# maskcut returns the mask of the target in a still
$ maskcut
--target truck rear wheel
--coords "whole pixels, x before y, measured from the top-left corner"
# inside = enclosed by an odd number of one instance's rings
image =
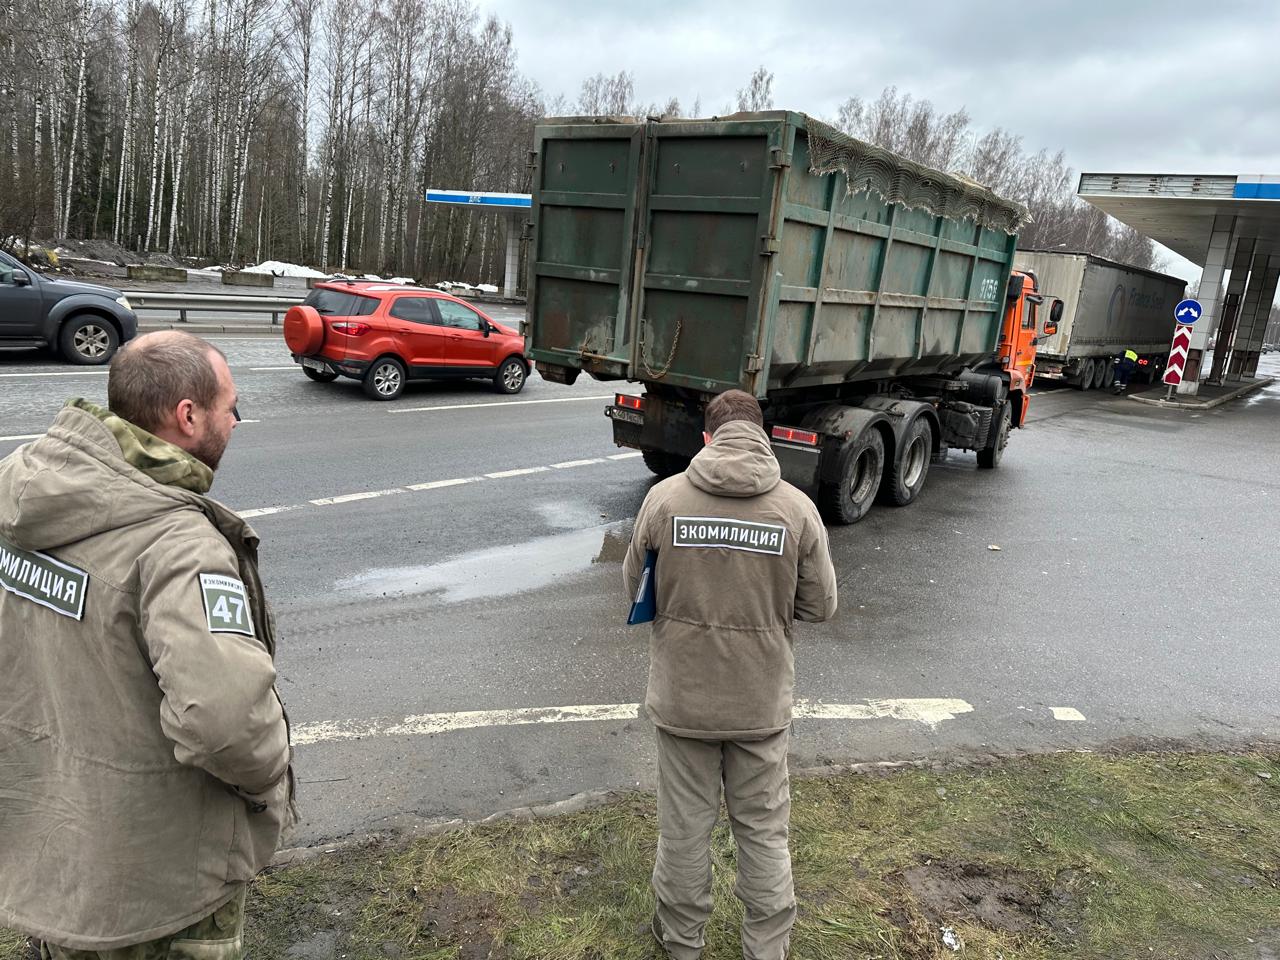
[[[880,501],[895,506],[906,506],[915,500],[924,486],[931,460],[933,443],[933,429],[929,420],[922,416],[914,422],[903,437],[896,460],[886,468],[880,490]]]
[[[1005,401],[994,413],[993,429],[984,449],[978,452],[977,457],[979,468],[992,469],[998,467],[1008,442],[1011,429],[1011,410],[1009,402]]]
[[[666,478],[684,472],[689,465],[690,460],[681,456],[654,449],[644,449],[642,455],[645,465],[656,475],[661,478]]]
[[[1081,362],[1078,374],[1078,378],[1072,378],[1069,383],[1077,389],[1084,391],[1092,389],[1094,379],[1096,375],[1096,364],[1092,358],[1087,358]]]
[[[818,504],[823,515],[832,523],[849,524],[857,522],[868,512],[880,487],[884,471],[885,452],[883,439],[877,429],[869,428],[849,442],[842,456],[841,474],[837,482],[822,484],[819,489]]]
[[[1113,364],[1109,357],[1098,358],[1094,384],[1094,389],[1105,389],[1111,386],[1113,375]]]

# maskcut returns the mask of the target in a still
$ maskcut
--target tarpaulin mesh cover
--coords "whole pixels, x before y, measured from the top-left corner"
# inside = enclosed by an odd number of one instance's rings
[[[874,192],[890,203],[909,209],[921,209],[952,220],[972,219],[985,228],[1014,234],[1033,219],[1025,206],[998,196],[984,186],[966,178],[932,169],[842,133],[818,120],[806,117],[810,154],[810,171],[818,176],[842,172],[847,179],[848,193]]]

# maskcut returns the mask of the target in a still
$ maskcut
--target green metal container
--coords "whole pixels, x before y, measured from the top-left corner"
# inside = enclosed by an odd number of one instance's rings
[[[532,242],[529,285],[530,353],[548,378],[570,380],[582,369],[601,380],[626,379],[714,393],[737,387],[760,397],[781,391],[832,388],[857,381],[953,372],[990,358],[998,339],[1005,291],[1016,248],[1015,230],[1026,212],[980,188],[840,136],[798,113],[771,112],[713,120],[659,122],[580,118],[547,121],[536,128]]]

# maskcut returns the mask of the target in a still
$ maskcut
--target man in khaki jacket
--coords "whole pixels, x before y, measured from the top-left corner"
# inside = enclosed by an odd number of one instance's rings
[[[719,395],[706,408],[705,424],[710,440],[685,472],[651,488],[640,510],[623,570],[627,589],[634,597],[648,550],[656,551],[656,614],[651,633],[647,713],[657,728],[659,841],[653,880],[656,902],[654,935],[674,960],[697,960],[704,946],[704,927],[712,911],[710,837],[718,816],[722,788],[738,850],[736,894],[746,907],[741,941],[746,960],[779,960],[786,956],[795,909],[788,841],[790,803],[787,756],[794,679],[792,620],[826,621],[836,610],[836,583],[825,529],[813,502],[781,479],[756,399],[736,389]]]
[[[236,421],[236,392],[225,359],[214,347],[184,333],[158,333],[136,339],[115,356],[109,375],[109,412],[83,400],[67,403],[46,435],[0,461],[0,749],[0,923],[41,938],[43,958],[240,958],[245,883],[269,862],[293,807],[287,722],[274,685],[274,632],[257,571],[257,536],[236,514],[205,496]]]

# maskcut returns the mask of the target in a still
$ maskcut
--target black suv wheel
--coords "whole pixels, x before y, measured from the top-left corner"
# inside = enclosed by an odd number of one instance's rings
[[[72,363],[82,365],[100,365],[108,363],[119,345],[119,334],[112,323],[96,315],[87,314],[72,317],[64,323],[59,333],[59,346],[62,356]]]

